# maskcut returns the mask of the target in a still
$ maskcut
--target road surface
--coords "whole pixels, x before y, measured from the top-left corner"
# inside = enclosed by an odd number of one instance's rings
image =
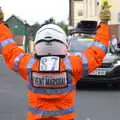
[[[77,91],[76,102],[77,119],[75,120],[120,120],[120,91],[118,90],[99,90],[95,89],[91,90],[87,89],[82,89]],[[25,118],[27,111],[27,99],[26,90],[27,90],[25,82],[15,73],[10,71],[4,64],[2,61],[0,64],[0,120],[25,120]]]

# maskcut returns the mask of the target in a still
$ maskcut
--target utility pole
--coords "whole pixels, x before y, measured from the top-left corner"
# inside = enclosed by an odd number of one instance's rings
[[[74,25],[74,6],[73,3],[74,5],[74,0],[69,0],[69,25],[72,26]]]
[[[25,52],[29,52],[29,50],[28,43],[29,45],[28,36],[28,28],[26,20],[24,26],[25,24],[25,37],[24,46]]]

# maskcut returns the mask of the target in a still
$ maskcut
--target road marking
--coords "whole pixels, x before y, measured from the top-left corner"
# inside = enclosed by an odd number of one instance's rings
[[[93,119],[88,117],[84,120],[91,120]]]

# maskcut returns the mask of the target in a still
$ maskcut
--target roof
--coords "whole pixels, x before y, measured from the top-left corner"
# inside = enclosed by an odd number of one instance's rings
[[[17,19],[23,23],[24,24],[28,23],[25,21],[27,20],[24,20],[17,16],[13,14],[13,15],[10,16],[6,21],[6,22],[10,20],[8,19],[11,19],[13,17]]]

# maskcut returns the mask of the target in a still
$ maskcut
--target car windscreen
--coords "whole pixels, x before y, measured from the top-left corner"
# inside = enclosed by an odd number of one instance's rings
[[[87,38],[87,39],[79,37],[74,37],[72,38],[71,39],[69,44],[70,46],[70,52],[74,52],[72,53],[77,52],[81,52],[85,50],[90,46],[92,45],[93,41],[93,40]]]

